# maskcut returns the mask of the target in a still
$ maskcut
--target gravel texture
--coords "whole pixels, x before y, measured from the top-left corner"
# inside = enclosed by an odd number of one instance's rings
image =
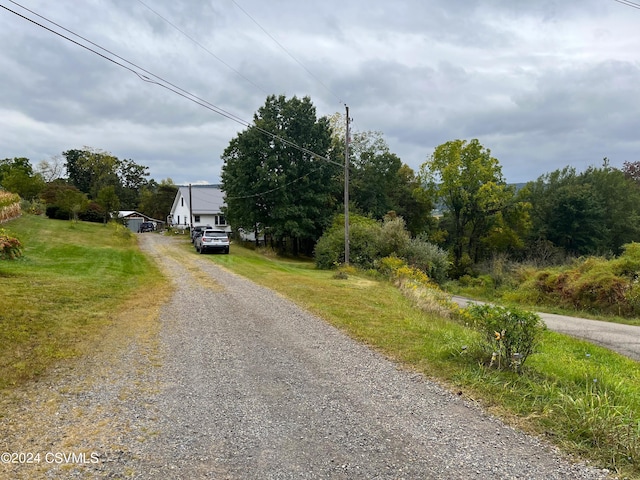
[[[66,419],[43,428],[43,433],[54,427],[57,433],[48,432],[49,447],[99,452],[99,464],[42,467],[42,478],[263,479],[605,479],[608,472],[570,461],[546,443],[507,426],[471,403],[412,372],[404,369],[269,290],[215,266],[209,259],[171,247],[176,239],[152,234],[141,235],[141,247],[160,262],[175,284],[174,296],[161,308],[157,333],[130,342],[114,360],[98,367],[110,379],[88,382],[84,373],[63,372],[44,389],[57,395],[56,408]],[[14,466],[12,478],[37,478],[38,469]],[[44,392],[32,399],[33,392],[23,398],[34,409],[47,400]],[[69,412],[79,403],[84,407],[82,418],[70,418]],[[20,429],[13,425],[12,440],[18,441]],[[64,397],[61,387],[74,393]],[[74,440],[63,445],[65,436]]]

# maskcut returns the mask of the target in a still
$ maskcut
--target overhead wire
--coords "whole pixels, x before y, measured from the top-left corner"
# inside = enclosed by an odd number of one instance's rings
[[[202,44],[168,19],[149,6],[141,0],[136,0],[142,5],[150,11],[168,24],[203,50],[246,81],[268,96],[268,92],[223,60]]]
[[[244,199],[255,198],[260,197],[267,194],[272,193],[283,188],[285,188],[309,176],[309,175],[318,171],[322,168],[320,167],[313,170],[303,175],[280,186],[272,188],[272,189],[253,194],[239,196],[235,196],[229,197],[225,196],[225,199],[229,200]]]
[[[621,4],[637,9],[640,9],[640,4],[633,2],[629,0],[612,0],[614,1]]]
[[[345,105],[341,98],[326,85],[310,70],[288,50],[272,35],[252,16],[240,5],[238,4],[236,0],[232,0],[232,3],[240,10],[265,34],[281,49],[313,78],[324,88],[342,104]]]
[[[145,82],[157,85],[239,124],[245,127],[250,127],[254,128],[263,134],[294,148],[315,158],[340,166],[341,164],[281,137],[239,117],[187,91],[176,85],[103,47],[45,17],[13,0],[8,1],[61,29],[117,58],[139,70],[135,70],[63,34],[3,5],[0,6],[6,10],[24,19],[105,59],[131,72]],[[146,75],[141,74],[140,71],[146,73],[157,80],[154,80]]]

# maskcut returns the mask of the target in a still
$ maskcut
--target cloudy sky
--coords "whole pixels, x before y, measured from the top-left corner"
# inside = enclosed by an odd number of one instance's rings
[[[296,0],[18,0],[0,0],[0,87],[0,158],[28,157],[33,165],[60,155],[65,150],[89,146],[149,166],[152,179],[172,178],[176,183],[218,182],[222,164],[220,154],[243,126],[160,86],[141,80],[136,74],[6,10],[11,9],[136,71],[143,69],[248,123],[269,94],[310,97],[320,117],[343,111],[347,103],[357,131],[381,131],[392,151],[416,171],[437,146],[449,140],[477,138],[499,161],[508,182],[524,182],[569,164],[580,171],[607,158],[618,168],[626,161],[640,161],[640,9],[625,0],[511,0],[326,0],[319,2]]]

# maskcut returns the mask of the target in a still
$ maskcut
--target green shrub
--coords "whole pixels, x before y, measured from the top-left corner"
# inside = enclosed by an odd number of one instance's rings
[[[104,223],[105,219],[105,209],[95,202],[90,202],[86,209],[78,215],[79,219],[83,221],[91,222],[96,223]]]
[[[387,215],[382,223],[369,218],[353,214],[350,218],[350,263],[364,270],[381,268],[379,262],[381,258],[390,257],[400,258],[410,266],[422,271],[431,279],[439,284],[445,281],[450,262],[445,251],[421,238],[411,239],[402,218],[391,215]],[[335,218],[331,227],[327,229],[316,245],[314,255],[317,268],[331,269],[344,263],[344,216],[340,215]]]
[[[545,327],[540,318],[537,314],[517,309],[508,309],[503,307],[487,305],[476,305],[468,306],[467,311],[469,315],[471,326],[483,334],[484,340],[481,346],[482,353],[487,356],[482,360],[499,369],[511,369],[518,373],[529,356],[534,353],[539,341],[541,334]]]
[[[617,259],[611,261],[612,267],[615,273],[636,279],[640,274],[640,243],[633,242],[622,246],[623,252]]]
[[[406,249],[410,241],[410,234],[406,229],[406,225],[404,219],[393,215],[386,215],[378,234],[379,238],[377,239],[379,254],[382,257],[393,255],[401,256]]]
[[[46,208],[45,213],[48,218],[53,219],[68,220],[70,217],[70,212],[62,208],[57,205],[48,205]]]
[[[22,256],[22,245],[20,241],[16,238],[10,235],[9,232],[4,229],[0,229],[0,260],[14,259]]]
[[[376,262],[377,272],[394,283],[405,296],[412,300],[419,309],[427,313],[432,313],[444,318],[449,318],[454,314],[458,313],[459,309],[457,305],[451,301],[450,296],[442,290],[429,278],[425,272],[420,269],[410,266],[402,259],[395,256],[391,256],[380,259]]]
[[[376,259],[380,257],[380,250],[379,243],[381,228],[380,224],[372,219],[352,214],[350,218],[350,263],[364,269],[372,268]],[[315,248],[314,256],[317,267],[323,269],[330,269],[344,262],[344,216],[338,215],[331,226],[318,241]]]
[[[440,284],[446,281],[447,277],[447,272],[450,267],[450,261],[447,252],[436,245],[427,241],[421,237],[410,239],[403,251],[399,255],[403,257],[409,265],[419,269],[426,273],[431,279]]]
[[[22,211],[26,212],[33,215],[41,215],[45,210],[45,204],[39,200],[36,199],[32,200],[22,200],[20,203]]]

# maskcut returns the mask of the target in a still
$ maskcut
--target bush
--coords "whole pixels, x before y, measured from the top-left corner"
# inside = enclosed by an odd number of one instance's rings
[[[432,313],[445,318],[449,318],[454,314],[458,313],[459,309],[456,304],[452,302],[449,295],[443,291],[421,270],[406,264],[404,260],[394,256],[383,258],[376,262],[377,271],[385,277],[393,281],[403,294],[412,300],[418,308],[425,312]]]
[[[499,369],[510,369],[519,372],[527,359],[535,351],[542,333],[545,327],[538,315],[532,312],[489,305],[471,305],[467,309],[471,322],[471,326],[483,334],[484,339],[482,349],[485,356],[484,361]]]
[[[21,210],[33,215],[40,215],[45,212],[45,205],[39,200],[36,199],[32,200],[21,200]]]
[[[633,242],[622,246],[623,252],[617,259],[611,261],[613,269],[616,274],[630,277],[635,280],[640,274],[640,243]]]
[[[393,214],[388,214],[385,218],[378,233],[379,238],[377,239],[379,254],[382,258],[391,255],[396,255],[401,256],[406,249],[410,241],[410,234],[406,229],[406,225],[404,219]]]
[[[411,239],[402,218],[389,214],[382,223],[357,215],[350,216],[350,263],[365,270],[374,268],[379,269],[380,258],[393,257],[404,259],[409,266],[421,270],[431,279],[440,284],[446,280],[450,262],[445,251],[421,238]],[[314,254],[317,267],[323,269],[330,269],[344,263],[344,215],[338,215],[332,225],[317,242]]]
[[[379,223],[371,219],[353,214],[350,218],[350,263],[364,269],[372,268],[376,259],[380,256],[379,242],[381,227]],[[331,226],[317,242],[314,253],[316,264],[320,269],[330,269],[344,263],[344,215],[338,215]]]
[[[10,235],[9,232],[4,229],[0,229],[0,260],[8,260],[17,258],[22,256],[22,245],[20,241],[16,238]]]
[[[45,213],[48,218],[52,219],[69,220],[71,216],[69,211],[62,208],[57,205],[48,205],[46,208]]]
[[[78,216],[80,220],[89,222],[98,223],[104,223],[105,219],[105,210],[100,205],[95,202],[91,202],[88,206],[85,211],[81,212]]]
[[[407,264],[423,271],[433,280],[439,284],[445,283],[447,277],[447,272],[450,266],[450,261],[447,252],[436,245],[427,241],[420,237],[409,240],[403,252],[400,255],[406,260]]]

